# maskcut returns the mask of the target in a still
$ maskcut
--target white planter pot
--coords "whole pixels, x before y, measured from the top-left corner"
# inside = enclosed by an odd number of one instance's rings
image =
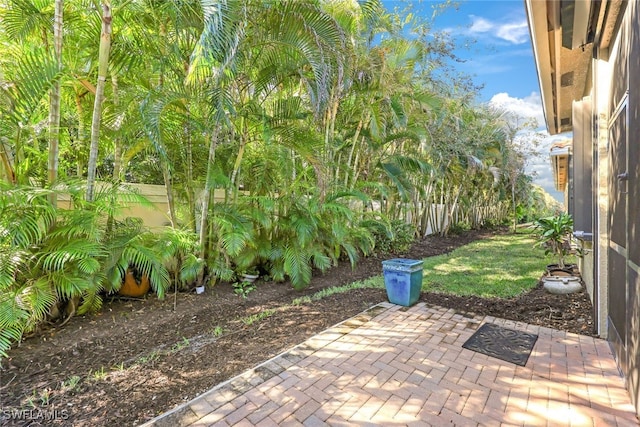
[[[258,275],[246,274],[242,274],[243,281],[249,282],[252,283],[259,277]]]
[[[571,276],[566,277],[556,276],[547,276],[542,279],[544,289],[553,294],[569,294],[577,292],[582,289],[582,285],[579,277]]]
[[[205,289],[205,287],[203,286],[197,286],[196,288],[196,292],[197,294],[201,294],[204,293]]]

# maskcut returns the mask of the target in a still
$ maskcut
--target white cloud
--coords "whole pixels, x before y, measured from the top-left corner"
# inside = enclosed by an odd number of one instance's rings
[[[505,24],[498,27],[497,32],[497,36],[502,39],[510,42],[514,44],[523,44],[529,40],[529,33],[528,26],[526,21],[521,21],[521,22]]]
[[[512,97],[507,93],[499,93],[493,96],[489,102],[489,105],[504,111],[510,112],[524,120],[534,120],[537,125],[538,132],[529,131],[518,134],[518,142],[522,144],[530,143],[536,139],[539,143],[535,150],[538,155],[533,155],[528,158],[526,164],[526,172],[532,176],[535,184],[539,185],[553,197],[562,203],[563,199],[563,194],[555,190],[551,164],[549,154],[550,147],[555,142],[572,136],[566,134],[550,136],[545,129],[544,118],[542,107],[541,98],[538,93],[533,92],[528,96],[521,98]]]
[[[490,105],[496,108],[510,112],[519,117],[525,120],[534,120],[537,128],[541,128],[545,126],[541,98],[539,94],[533,91],[529,96],[522,98],[514,98],[503,92],[494,95],[489,102]]]
[[[545,132],[547,137],[543,139],[538,147],[539,156],[530,158],[525,169],[527,173],[533,177],[533,182],[541,187],[554,198],[560,202],[564,202],[564,197],[563,193],[556,190],[553,177],[553,170],[549,154],[550,148],[553,143],[567,138],[571,138],[571,134],[565,134],[550,136]]]
[[[470,14],[471,24],[467,31],[468,35],[475,36],[479,35],[497,37],[497,38],[513,44],[521,44],[526,43],[529,39],[528,25],[525,19],[521,18],[516,21],[498,23],[479,16],[471,15]]]
[[[468,30],[472,33],[483,33],[488,32],[493,29],[494,25],[491,22],[484,18],[475,16],[474,15],[470,15],[472,22],[471,26]]]

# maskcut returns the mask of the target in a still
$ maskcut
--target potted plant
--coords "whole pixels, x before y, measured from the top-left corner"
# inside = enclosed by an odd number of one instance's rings
[[[538,241],[537,246],[542,246],[545,250],[545,254],[553,254],[558,261],[557,267],[561,268],[565,268],[565,260],[570,251],[570,240],[573,229],[573,220],[570,214],[563,213],[556,216],[541,218],[536,221],[534,226],[537,232]]]
[[[119,290],[118,293],[123,296],[140,298],[144,296],[150,289],[150,284],[148,276],[140,273],[137,269],[129,267],[126,271],[122,285]]]
[[[259,274],[256,267],[254,266],[253,266],[241,271],[240,275],[239,275],[243,282],[247,282],[252,283],[256,281],[259,276]]]
[[[567,269],[565,261],[571,250],[570,244],[571,234],[573,230],[573,220],[570,214],[562,213],[556,216],[541,218],[536,221],[534,227],[537,232],[538,241],[537,246],[542,246],[545,250],[545,254],[553,254],[557,260],[557,266],[548,266],[548,274],[543,277],[543,285],[547,291],[554,293],[571,293],[576,292],[581,289],[580,277],[574,276],[573,269]]]

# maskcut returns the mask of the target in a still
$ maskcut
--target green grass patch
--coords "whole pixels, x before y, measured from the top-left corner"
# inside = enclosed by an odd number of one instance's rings
[[[240,319],[246,326],[250,326],[275,314],[276,310],[268,309],[253,315],[247,316]]]
[[[535,237],[530,233],[522,231],[518,234],[499,235],[483,240],[474,242],[456,249],[450,253],[424,259],[422,291],[447,293],[463,296],[495,297],[508,298],[516,296],[535,287],[546,266],[551,260],[542,249],[534,247]]]
[[[381,275],[350,283],[346,285],[330,287],[319,291],[309,296],[294,299],[291,304],[295,306],[323,299],[332,295],[347,292],[354,289],[373,288],[384,288],[384,281]]]
[[[533,246],[537,241],[529,229],[520,229],[518,234],[497,235],[490,238],[470,243],[447,254],[424,258],[422,291],[453,294],[460,296],[469,296],[511,298],[525,292],[535,287],[544,271],[547,264],[555,262],[552,257],[544,254],[544,250]],[[384,280],[382,274],[367,279],[340,286],[336,286],[319,291],[311,295],[294,299],[291,304],[293,306],[310,303],[332,295],[346,292],[353,289],[372,288],[384,288]],[[566,262],[571,263],[575,262],[575,257],[570,257]]]

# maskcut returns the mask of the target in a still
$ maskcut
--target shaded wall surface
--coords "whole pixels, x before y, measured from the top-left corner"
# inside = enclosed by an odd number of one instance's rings
[[[637,413],[640,413],[640,250],[638,235],[640,220],[640,19],[637,1],[627,2],[625,13],[619,28],[618,39],[611,52],[611,64],[610,93],[608,113],[609,120],[608,135],[608,219],[607,254],[609,333],[608,338],[614,351],[619,367],[625,376],[628,388]]]

